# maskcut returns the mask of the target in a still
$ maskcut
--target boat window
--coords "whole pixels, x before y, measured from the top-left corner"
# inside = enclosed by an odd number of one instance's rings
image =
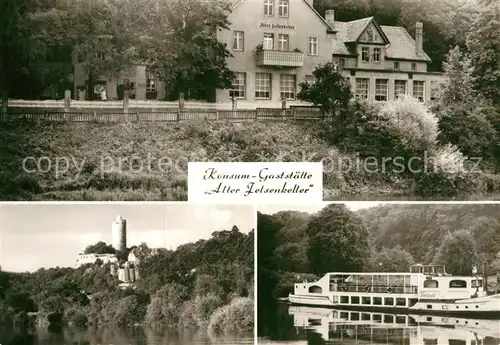
[[[384,301],[384,305],[391,306],[395,305],[394,304],[394,298],[385,298]]]
[[[382,305],[382,298],[380,297],[373,297],[373,304],[376,305]]]
[[[343,319],[348,320],[349,318],[349,313],[347,312],[341,312],[340,315],[340,319]]]
[[[363,313],[361,315],[361,319],[364,321],[370,321],[371,319],[371,314]]]
[[[362,297],[362,304],[370,305],[371,303],[371,297]]]
[[[431,280],[425,280],[424,283],[424,288],[438,288],[438,285],[439,287],[438,281],[430,279]]]
[[[360,314],[358,313],[353,312],[352,314],[351,312],[351,315],[350,320],[353,321],[359,321],[360,319]]]
[[[467,286],[467,282],[464,280],[451,280],[449,284],[449,287],[452,288],[466,288]]]
[[[351,296],[351,304],[360,304],[360,298],[357,296]]]
[[[310,286],[309,289],[309,293],[322,293],[322,288],[319,286]]]
[[[406,306],[406,299],[404,298],[396,298],[396,305],[399,306]]]
[[[349,296],[340,296],[340,303],[344,304],[348,304],[349,302]]]
[[[384,315],[384,323],[394,323],[394,316],[392,315]]]
[[[482,279],[476,280],[475,279],[471,281],[471,286],[472,288],[481,287],[483,286],[483,282]]]
[[[406,317],[404,316],[396,316],[396,323],[399,324],[406,324]]]

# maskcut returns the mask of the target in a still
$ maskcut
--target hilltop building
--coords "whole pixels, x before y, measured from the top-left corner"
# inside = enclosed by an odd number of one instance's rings
[[[117,215],[117,217],[113,223],[112,224],[112,245],[115,249],[119,251],[123,251],[127,246],[127,240],[126,242],[127,237],[126,228],[126,220],[124,219],[119,215]]]
[[[77,268],[87,264],[95,264],[98,259],[102,261],[103,264],[112,263],[116,263],[117,261],[115,254],[79,254],[76,261],[75,268]]]
[[[128,284],[133,283],[139,279],[139,268],[141,261],[148,257],[158,255],[162,249],[156,248],[151,248],[141,244],[141,245],[132,247],[128,253],[127,261],[123,262],[120,262],[115,254],[79,254],[75,266],[77,268],[87,264],[95,264],[97,260],[101,260],[103,264],[110,264],[110,274],[117,277],[121,281]],[[112,244],[115,249],[121,251],[127,250],[127,237],[126,220],[119,215],[118,214],[115,220],[112,224]]]
[[[349,22],[339,22],[335,20],[335,11],[327,10],[324,18],[314,9],[311,0],[242,0],[237,3],[229,17],[232,26],[227,30],[219,30],[218,35],[219,40],[227,44],[233,56],[228,59],[229,68],[236,73],[232,90],[217,90],[217,102],[227,102],[231,97],[235,97],[239,103],[256,103],[260,107],[280,105],[284,99],[290,104],[295,103],[299,83],[304,82],[314,83],[313,71],[318,65],[334,61],[350,81],[352,90],[357,98],[381,101],[391,100],[402,94],[409,94],[423,101],[431,100],[440,83],[444,83],[447,79],[442,73],[427,72],[427,65],[431,60],[423,50],[423,23],[417,23],[415,40],[403,27],[380,26],[373,17]]]

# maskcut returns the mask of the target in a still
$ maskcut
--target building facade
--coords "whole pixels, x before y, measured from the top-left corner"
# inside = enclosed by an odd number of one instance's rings
[[[217,102],[228,102],[232,97],[236,98],[238,103],[256,103],[260,106],[275,105],[283,100],[291,102],[296,101],[297,85],[312,78],[312,71],[320,64],[329,63],[332,59],[332,41],[335,33],[331,27],[312,6],[312,0],[243,0],[236,4],[232,12],[229,16],[229,20],[232,24],[229,30],[218,30],[218,40],[226,44],[233,57],[228,58],[227,65],[236,75],[232,90],[218,90],[216,94]]]
[[[87,264],[95,264],[98,259],[99,259],[104,263],[102,264],[112,263],[116,263],[117,259],[115,255],[113,254],[79,254],[76,261],[75,268],[77,268]]]
[[[373,17],[349,22],[337,22],[333,10],[327,10],[324,18],[312,7],[312,0],[242,0],[235,5],[229,19],[232,24],[228,30],[219,30],[218,39],[222,42],[226,43],[233,56],[228,59],[228,67],[236,74],[232,90],[217,90],[217,102],[227,102],[234,97],[239,104],[252,103],[260,107],[280,105],[284,99],[290,104],[296,103],[299,84],[303,82],[314,82],[313,70],[319,65],[334,61],[350,83],[352,91],[358,98],[382,101],[395,99],[401,94],[409,94],[423,101],[431,100],[441,83],[445,82],[447,78],[441,73],[427,72],[427,65],[431,60],[423,50],[423,23],[417,23],[415,40],[403,27],[380,26]]]
[[[416,23],[416,38],[412,37],[405,28],[393,26],[380,26],[373,17],[349,22],[335,22],[334,11],[328,10],[326,16],[336,33],[332,46],[333,60],[343,71],[344,76],[349,78],[351,89],[357,98],[378,101],[394,100],[402,95],[410,95],[426,103],[434,99],[440,86],[448,80],[447,76],[442,73],[428,72],[427,68],[431,60],[423,49],[423,39],[424,31],[422,22]]]
[[[101,96],[101,88],[104,87],[106,91],[106,97],[110,100],[122,99],[123,96],[120,91],[126,82],[130,83],[131,89],[129,93],[131,99],[143,100],[152,99],[163,100],[166,96],[166,92],[164,83],[157,80],[157,78],[150,73],[146,65],[139,65],[131,68],[127,71],[123,71],[119,78],[113,78],[103,75],[97,77],[94,83],[94,99],[99,100]],[[87,94],[88,79],[88,75],[83,64],[76,64],[74,67],[74,94],[73,98],[79,100],[85,100],[89,98]]]

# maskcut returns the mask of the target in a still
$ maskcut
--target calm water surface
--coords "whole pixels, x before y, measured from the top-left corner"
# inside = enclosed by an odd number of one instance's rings
[[[469,318],[461,318],[409,315],[404,314],[398,315],[390,314],[291,306],[282,305],[273,310],[259,317],[259,344],[315,345],[330,344],[362,344],[427,345],[500,345],[500,320],[485,320]]]
[[[162,334],[158,332],[154,332],[150,330],[144,330],[139,328],[126,330],[109,329],[91,330],[66,329],[58,331],[51,331],[40,328],[30,334],[13,333],[5,332],[0,336],[0,345],[191,345],[215,345],[219,344],[224,345],[243,345],[254,344],[254,339],[252,334],[240,336],[209,336],[207,332],[189,333],[166,332]]]

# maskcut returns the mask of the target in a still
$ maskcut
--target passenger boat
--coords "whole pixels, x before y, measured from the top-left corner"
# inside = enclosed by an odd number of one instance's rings
[[[317,281],[297,283],[294,287],[294,293],[290,294],[288,298],[289,303],[296,305],[304,305],[320,307],[359,309],[367,310],[372,309],[419,314],[468,315],[474,314],[483,317],[500,317],[500,294],[489,294],[483,282],[483,278],[478,276],[454,276],[447,274],[444,265],[419,265],[411,265],[409,273],[352,273],[338,272],[328,273]]]
[[[291,306],[287,312],[293,317],[295,327],[305,329],[321,335],[322,339],[326,341],[341,339],[343,344],[347,344],[352,340],[356,339],[356,344],[366,343],[373,344],[407,344],[411,345],[434,344],[458,344],[477,345],[496,344],[500,342],[500,329],[496,320],[450,317],[403,314],[394,314],[375,312],[368,312],[349,310],[335,310],[315,307]]]

